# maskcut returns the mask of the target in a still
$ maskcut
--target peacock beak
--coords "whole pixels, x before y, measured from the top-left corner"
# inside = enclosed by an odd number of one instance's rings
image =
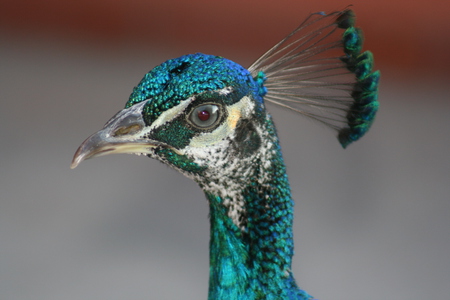
[[[117,153],[140,154],[148,154],[152,153],[152,149],[162,144],[156,141],[145,138],[147,129],[141,114],[144,103],[140,103],[123,110],[118,113],[105,124],[104,128],[93,134],[84,141],[79,147],[75,153],[70,167],[73,169],[79,165],[83,161],[90,158]]]

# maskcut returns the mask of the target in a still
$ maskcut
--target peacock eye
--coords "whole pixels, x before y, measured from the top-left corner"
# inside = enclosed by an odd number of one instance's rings
[[[218,106],[213,104],[204,104],[206,105],[201,105],[193,109],[190,113],[188,118],[192,124],[199,128],[204,129],[209,128],[217,124],[220,120],[220,110]]]

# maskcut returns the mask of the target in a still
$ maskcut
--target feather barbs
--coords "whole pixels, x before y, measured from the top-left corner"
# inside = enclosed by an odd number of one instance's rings
[[[260,95],[264,96],[265,100],[276,105],[287,108],[322,123],[338,132],[338,139],[344,148],[349,144],[363,136],[373,122],[378,106],[377,98],[379,71],[372,72],[373,62],[373,55],[368,51],[361,53],[363,41],[362,31],[354,26],[355,18],[353,10],[347,9],[328,14],[322,13],[313,13],[292,32],[259,58],[248,69],[254,78],[260,86]]]

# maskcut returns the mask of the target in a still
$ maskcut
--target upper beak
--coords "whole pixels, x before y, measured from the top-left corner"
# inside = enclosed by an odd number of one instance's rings
[[[146,126],[142,118],[141,111],[145,101],[123,110],[118,113],[111,119],[107,122],[104,128],[93,134],[82,143],[77,150],[74,156],[70,168],[75,168],[84,160],[95,157],[116,153],[143,154],[148,154],[152,153],[152,149],[162,144],[144,137],[146,132]]]

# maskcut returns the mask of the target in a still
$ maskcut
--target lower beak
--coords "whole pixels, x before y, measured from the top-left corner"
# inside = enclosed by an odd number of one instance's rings
[[[81,144],[75,153],[70,168],[74,169],[84,160],[105,155],[118,153],[137,154],[148,154],[152,153],[152,148],[153,148],[159,145],[155,142],[137,141],[116,140],[113,138],[106,138],[102,129],[89,137]]]

